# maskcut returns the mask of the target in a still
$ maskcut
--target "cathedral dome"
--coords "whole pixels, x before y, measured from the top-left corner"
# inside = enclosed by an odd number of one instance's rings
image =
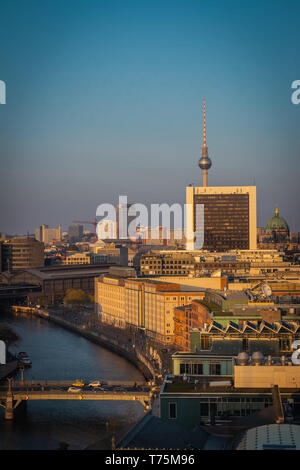
[[[289,232],[289,227],[287,223],[284,218],[280,217],[279,214],[277,207],[275,213],[275,214],[267,223],[265,227],[265,231],[267,234],[271,234],[275,231],[281,231],[285,230],[285,231]]]

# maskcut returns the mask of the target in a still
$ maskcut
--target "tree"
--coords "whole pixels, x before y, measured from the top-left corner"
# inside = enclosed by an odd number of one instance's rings
[[[83,305],[88,304],[93,302],[93,296],[84,292],[82,289],[68,289],[64,298],[64,304],[75,305]]]
[[[12,344],[20,339],[20,336],[8,325],[4,323],[0,323],[0,339],[4,341],[7,345],[11,345]]]

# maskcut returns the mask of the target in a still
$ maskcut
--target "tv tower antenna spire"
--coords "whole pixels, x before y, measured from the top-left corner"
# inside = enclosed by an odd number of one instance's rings
[[[203,138],[202,155],[200,159],[199,160],[198,164],[203,173],[203,187],[207,187],[207,170],[211,167],[212,163],[208,155],[208,148],[206,144],[206,109],[205,98],[204,101],[204,110],[203,131]]]

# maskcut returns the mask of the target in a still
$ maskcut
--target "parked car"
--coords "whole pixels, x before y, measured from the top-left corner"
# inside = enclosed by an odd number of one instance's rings
[[[89,383],[88,386],[91,387],[101,387],[101,382],[99,381],[93,381]]]
[[[85,385],[83,381],[78,379],[79,380],[76,380],[73,384],[72,382],[72,386],[77,387],[83,387]]]
[[[73,386],[72,388],[72,386],[68,388],[68,392],[77,393],[77,392],[81,392],[81,388],[80,388],[76,386],[75,387]]]

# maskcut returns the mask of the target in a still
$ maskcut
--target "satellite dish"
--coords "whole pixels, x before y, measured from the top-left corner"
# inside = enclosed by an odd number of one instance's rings
[[[291,357],[293,365],[299,365],[300,363],[300,340],[295,340],[292,344],[293,349],[296,349],[293,353]]]
[[[266,284],[263,284],[262,287],[263,294],[267,297],[270,297],[272,293],[272,290],[270,286]]]

